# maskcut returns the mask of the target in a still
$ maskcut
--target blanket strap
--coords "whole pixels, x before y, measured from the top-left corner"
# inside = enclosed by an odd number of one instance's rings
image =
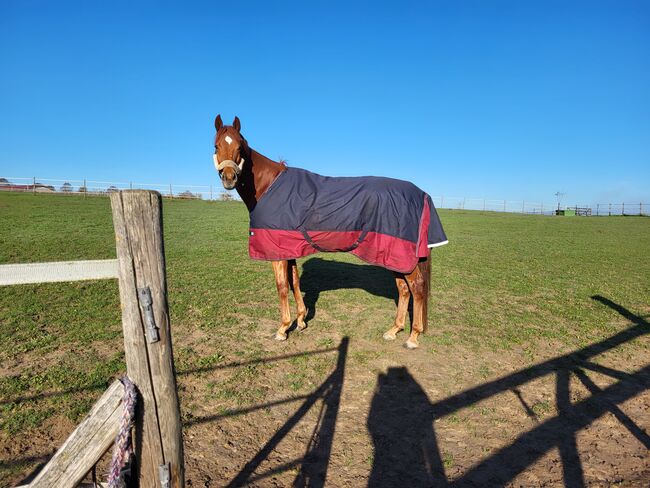
[[[301,232],[306,241],[319,252],[349,252],[357,248],[360,244],[365,238],[368,233],[367,230],[362,231],[359,237],[356,242],[349,247],[344,249],[338,250],[331,250],[323,248],[314,242],[307,232],[307,231],[301,229]]]

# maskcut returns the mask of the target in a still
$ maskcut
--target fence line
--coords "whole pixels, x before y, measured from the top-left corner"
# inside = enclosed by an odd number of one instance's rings
[[[58,179],[30,177],[0,177],[0,190],[22,192],[68,194],[74,194],[86,196],[106,195],[116,191],[127,189],[143,189],[159,191],[163,197],[211,200],[241,200],[235,192],[228,192],[222,189],[220,185],[204,185],[165,183],[115,182],[84,179]],[[570,214],[601,216],[626,215],[650,215],[650,203],[601,203],[561,206],[551,201],[546,202],[515,201],[504,199],[471,198],[440,195],[431,198],[436,208],[505,212],[544,215],[554,215],[559,211]]]

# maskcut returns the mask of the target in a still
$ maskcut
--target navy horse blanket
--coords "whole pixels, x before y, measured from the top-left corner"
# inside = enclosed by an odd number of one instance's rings
[[[251,258],[262,260],[287,260],[306,256],[319,251],[335,251],[350,252],[366,262],[402,273],[412,273],[420,258],[429,257],[429,248],[448,243],[447,239],[430,196],[410,182],[381,177],[326,177],[298,168],[287,168],[276,179],[261,197],[250,214],[249,254]]]

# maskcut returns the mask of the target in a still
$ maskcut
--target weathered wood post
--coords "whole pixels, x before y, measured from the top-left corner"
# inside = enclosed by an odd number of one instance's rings
[[[119,283],[127,374],[136,385],[139,393],[135,434],[136,472],[140,487],[184,488],[184,474],[181,421],[172,350],[167,294],[162,215],[162,198],[159,192],[140,190],[114,192],[110,195],[115,232],[119,273]]]
[[[30,488],[72,487],[78,485],[106,451],[111,447],[119,431],[122,406],[123,386],[119,381],[115,381],[96,403],[84,420],[73,432],[52,458],[29,485]]]

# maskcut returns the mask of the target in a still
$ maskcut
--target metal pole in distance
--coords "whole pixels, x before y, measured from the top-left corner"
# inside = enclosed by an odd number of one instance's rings
[[[37,193],[36,192],[36,177],[33,177],[33,194]]]
[[[621,215],[623,215],[624,217],[625,213],[625,209],[624,205],[626,204],[622,203],[622,210]]]

